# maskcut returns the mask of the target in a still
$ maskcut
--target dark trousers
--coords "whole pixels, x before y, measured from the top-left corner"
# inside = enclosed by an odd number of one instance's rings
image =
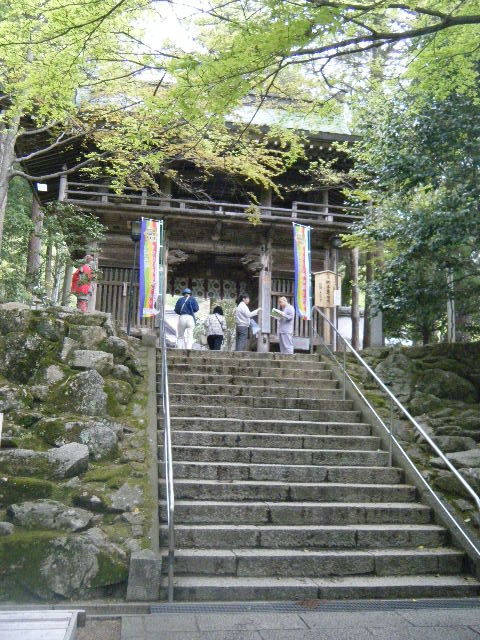
[[[220,350],[223,340],[223,335],[209,335],[207,338],[207,342],[210,350]]]
[[[247,343],[249,326],[242,326],[236,325],[236,342],[235,351],[245,351]]]

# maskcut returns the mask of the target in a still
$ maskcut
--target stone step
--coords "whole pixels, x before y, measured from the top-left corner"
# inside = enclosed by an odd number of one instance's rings
[[[225,375],[215,374],[208,371],[201,373],[193,373],[187,372],[181,373],[175,370],[171,370],[168,375],[169,383],[174,384],[179,383],[187,385],[204,384],[224,384],[248,387],[250,385],[272,388],[288,386],[290,388],[338,388],[338,382],[333,380],[331,372],[327,371],[323,371],[314,377],[305,376],[299,377],[275,376],[253,377],[246,375],[231,374]]]
[[[290,360],[285,360],[257,358],[256,359],[234,358],[230,357],[230,352],[221,357],[200,357],[194,358],[182,356],[173,359],[168,357],[168,366],[172,368],[182,366],[186,366],[192,369],[197,368],[226,367],[250,367],[266,369],[286,369],[290,368],[317,371],[323,369],[328,369],[329,365],[319,360],[315,360],[311,359],[303,360],[295,358]]]
[[[232,462],[279,465],[283,464],[296,465],[318,465],[337,466],[341,465],[360,466],[386,466],[388,459],[388,453],[383,451],[356,451],[291,449],[246,447],[242,448],[221,447],[183,446],[172,446],[173,461],[222,462]],[[159,446],[159,460],[163,460],[163,448]]]
[[[305,421],[336,422],[360,422],[360,412],[351,410],[317,409],[313,410],[301,409],[264,408],[244,407],[236,407],[229,404],[222,406],[198,405],[192,408],[181,404],[170,404],[170,411],[172,416],[190,417],[194,419],[198,417],[227,418],[254,419],[279,419]]]
[[[204,396],[219,395],[238,396],[250,395],[255,396],[264,395],[266,391],[264,386],[248,384],[243,386],[239,385],[221,384],[199,384],[169,383],[169,389],[171,394],[187,392],[201,397]],[[312,390],[312,388],[283,386],[275,387],[275,395],[283,397],[299,398],[312,399],[310,398],[337,399],[342,399],[342,390],[338,388],[338,383],[332,382],[332,388],[326,388],[323,384],[321,389]]]
[[[358,467],[338,466],[334,467],[305,465],[270,465],[235,463],[201,462],[173,462],[173,474],[175,479],[183,478],[187,479],[232,481],[247,480],[267,480],[291,482],[319,482],[374,484],[401,484],[404,474],[402,469],[390,467]],[[159,477],[164,477],[164,466],[162,462],[159,466]]]
[[[191,430],[193,425],[196,430],[226,432],[265,433],[322,435],[341,436],[371,436],[371,425],[364,423],[356,422],[352,423],[330,422],[306,422],[275,420],[243,420],[232,418],[196,418],[192,419],[187,417],[171,417],[171,424],[172,430]],[[163,417],[159,421],[159,429],[163,432]]]
[[[359,576],[312,578],[243,578],[212,576],[201,576],[197,577],[183,576],[174,579],[174,601],[219,601],[318,600],[341,599],[391,599],[414,598],[474,597],[480,595],[480,583],[470,576],[416,575],[418,576]],[[166,578],[161,593],[161,598],[166,598]]]
[[[369,575],[378,576],[391,576],[421,574],[425,575],[434,574],[450,575],[461,573],[465,552],[452,549],[425,549],[351,550],[253,549],[235,547],[231,550],[227,549],[188,549],[178,548],[175,553],[174,571],[176,576],[189,575],[248,577],[309,577]],[[164,570],[169,566],[164,562]]]
[[[342,526],[323,525],[279,526],[268,525],[228,524],[219,523],[212,525],[178,524],[175,528],[176,545],[180,548],[202,548],[206,549],[223,548],[268,548],[273,549],[296,548],[304,549],[317,548],[384,549],[402,547],[440,547],[448,541],[448,533],[443,527],[433,524],[392,524],[368,525],[354,524]],[[168,528],[163,524],[160,528],[160,546],[166,547],[167,543]]]
[[[184,523],[208,524],[217,523],[227,524],[290,525],[300,524],[313,525],[380,524],[392,524],[400,522],[404,524],[423,524],[431,522],[431,512],[427,506],[416,503],[368,503],[354,502],[350,503],[270,502],[244,502],[175,500],[175,520],[177,524]],[[166,521],[165,503],[160,500],[159,509],[161,521]]]
[[[350,450],[377,451],[380,447],[381,439],[373,436],[341,436],[319,435],[291,434],[254,433],[238,432],[214,432],[190,430],[172,430],[172,445],[187,446],[193,443],[197,446],[222,447],[243,447],[302,449],[329,450],[335,449]]]
[[[238,396],[215,394],[217,395],[205,395],[201,396],[195,393],[180,393],[170,392],[170,401],[171,405],[179,404],[191,407],[195,410],[196,405],[201,401],[203,405],[213,406],[246,407],[308,410],[353,410],[353,403],[351,400],[333,399],[327,399],[315,396],[314,398],[306,399],[302,399],[270,395],[255,396],[250,393],[246,395]]]
[[[173,349],[169,349],[167,352],[168,361],[185,358],[189,360],[220,360],[225,358],[239,360],[267,361],[281,361],[288,363],[296,361],[317,362],[321,362],[321,357],[317,354],[306,354],[296,353],[292,355],[284,354],[277,352],[269,352],[265,353],[246,351],[241,352],[231,351],[210,351]]]
[[[350,503],[354,502],[371,503],[413,502],[416,497],[415,487],[407,485],[379,484],[317,483],[299,483],[275,481],[228,481],[188,479],[174,478],[175,499],[205,501],[213,500],[236,501],[266,501],[285,502],[288,508],[289,502],[340,503]],[[164,481],[160,480],[160,495],[165,495],[163,489]]]
[[[194,366],[187,364],[179,364],[169,367],[169,375],[190,375],[207,373],[222,376],[228,375],[233,376],[245,376],[250,378],[252,382],[258,378],[271,377],[282,380],[288,378],[311,378],[328,379],[332,377],[331,371],[325,368],[301,367],[298,366],[294,367],[275,368],[259,366],[246,366],[238,364],[231,364],[220,365],[213,363],[208,366]],[[156,373],[160,374],[160,370]]]

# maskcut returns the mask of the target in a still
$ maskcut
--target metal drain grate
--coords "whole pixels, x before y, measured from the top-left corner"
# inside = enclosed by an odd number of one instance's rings
[[[411,609],[455,609],[480,607],[480,599],[476,598],[466,599],[392,600],[323,601],[318,600],[291,602],[243,602],[221,603],[168,603],[156,605],[151,605],[151,613],[223,613],[261,613],[265,612],[284,613],[304,613],[310,611],[320,612],[351,611],[391,611]]]

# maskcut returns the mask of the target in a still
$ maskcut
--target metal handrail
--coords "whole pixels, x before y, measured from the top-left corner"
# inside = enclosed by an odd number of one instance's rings
[[[389,465],[392,466],[393,443],[397,446],[416,475],[444,513],[475,553],[480,559],[480,550],[459,525],[420,472],[394,434],[393,411],[394,404],[410,422],[446,465],[474,500],[478,509],[480,510],[480,497],[452,464],[423,428],[414,418],[354,348],[349,341],[343,337],[335,326],[318,307],[314,306],[311,313],[316,312],[331,328],[342,346],[343,362],[339,361],[336,355],[323,340],[323,345],[341,368],[343,379],[343,399],[346,395],[346,379],[350,382],[362,399],[378,420],[389,436]],[[346,351],[348,349],[390,399],[390,429],[346,370]],[[310,323],[313,331],[313,322]]]
[[[173,603],[173,588],[174,566],[175,547],[174,528],[174,516],[175,506],[173,476],[173,466],[171,436],[169,393],[165,323],[165,312],[164,295],[161,296],[160,340],[162,372],[161,379],[164,425],[164,448],[165,484],[168,531],[168,601]]]

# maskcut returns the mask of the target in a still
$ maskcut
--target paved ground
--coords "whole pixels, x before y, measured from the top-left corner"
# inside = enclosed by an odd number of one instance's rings
[[[121,636],[121,619],[107,620],[99,620],[88,616],[84,627],[78,629],[75,640],[120,640]]]
[[[381,607],[362,609],[345,602],[344,609],[323,607],[321,603],[311,603],[311,609],[307,606],[297,612],[283,612],[270,609],[238,612],[225,606],[225,612],[204,613],[192,612],[192,608],[174,613],[156,613],[145,616],[130,615],[122,617],[121,640],[480,640],[480,600],[475,600],[465,606],[439,603],[435,606],[412,602],[406,607],[404,602],[397,606],[393,602],[388,610]]]

